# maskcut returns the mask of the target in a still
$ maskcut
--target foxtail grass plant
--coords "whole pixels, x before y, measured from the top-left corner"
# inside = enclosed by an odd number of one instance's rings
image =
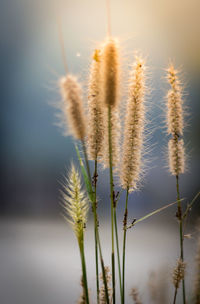
[[[145,66],[143,58],[136,57],[135,62],[132,69],[129,82],[129,97],[127,105],[125,121],[124,135],[123,152],[122,160],[121,181],[122,188],[126,190],[126,198],[124,215],[123,228],[124,232],[123,241],[123,249],[122,272],[122,303],[125,304],[125,263],[126,241],[127,226],[128,210],[128,202],[129,192],[137,189],[138,183],[141,176],[142,164],[141,160],[142,156],[142,151],[144,134],[145,110],[144,100],[145,94]]]
[[[173,303],[175,304],[179,287],[182,283],[183,304],[186,304],[185,281],[185,267],[183,242],[184,238],[183,225],[193,204],[200,192],[196,196],[188,205],[184,213],[182,209],[182,199],[180,198],[179,181],[180,174],[185,173],[185,156],[183,136],[184,119],[183,104],[183,91],[178,72],[171,63],[167,70],[167,77],[170,87],[167,96],[167,131],[169,136],[168,151],[168,163],[170,172],[176,179],[177,201],[164,206],[128,223],[128,204],[130,192],[138,190],[143,170],[144,135],[146,114],[145,97],[146,91],[146,67],[143,58],[137,56],[130,72],[127,103],[125,117],[122,148],[120,144],[121,128],[119,111],[120,101],[120,77],[121,71],[118,41],[111,36],[109,0],[107,0],[108,14],[108,36],[100,49],[96,49],[93,53],[88,83],[87,116],[85,112],[81,86],[76,77],[67,73],[67,69],[63,43],[61,38],[62,51],[67,75],[59,81],[62,98],[61,108],[63,115],[65,128],[81,145],[84,157],[83,162],[77,145],[76,150],[87,193],[82,190],[81,179],[77,169],[72,165],[68,178],[65,179],[63,193],[63,205],[66,212],[65,217],[70,224],[76,236],[80,252],[82,271],[81,285],[83,289],[78,303],[90,303],[88,288],[84,246],[84,237],[90,201],[92,207],[94,232],[96,277],[96,298],[97,304],[118,304],[116,297],[116,273],[115,268],[116,260],[118,265],[120,299],[121,304],[125,304],[126,284],[126,256],[127,230],[137,224],[177,203],[177,216],[179,224],[180,248],[180,255],[173,273],[174,295]],[[99,163],[109,170],[111,242],[111,267],[105,267],[103,256],[99,230],[99,222],[97,210],[98,202],[97,192]],[[120,245],[118,237],[118,228],[116,211],[120,196],[115,190],[114,175],[116,171],[120,180],[121,191],[126,191],[126,197],[123,224],[122,260],[120,254]],[[198,269],[195,293],[195,304],[199,303],[199,256],[198,258]],[[130,294],[135,304],[142,304],[137,289],[133,288]],[[91,174],[89,160],[94,162],[94,174]],[[102,274],[99,276],[99,261],[101,266]],[[121,170],[115,171],[119,166]]]
[[[113,304],[115,304],[116,300],[115,293],[115,256],[114,233],[114,209],[116,208],[115,203],[114,181],[113,178],[113,167],[116,166],[119,154],[119,142],[118,144],[119,134],[118,129],[119,123],[118,105],[119,97],[119,48],[116,40],[112,38],[108,37],[103,47],[102,54],[102,71],[103,93],[103,101],[105,109],[107,113],[107,125],[106,127],[107,131],[105,134],[105,143],[104,160],[105,166],[109,166],[110,176],[110,192],[111,214],[111,227],[112,249],[111,255],[112,267],[112,284],[113,300]]]
[[[63,201],[63,207],[67,214],[65,217],[70,224],[76,236],[78,243],[80,253],[82,269],[82,277],[84,288],[85,303],[89,304],[89,298],[87,278],[86,264],[85,260],[84,245],[84,232],[86,225],[89,206],[88,200],[85,192],[81,188],[81,181],[80,176],[78,172],[75,168],[73,164],[71,166],[71,170],[68,177],[65,180],[64,188],[62,193]]]
[[[183,118],[183,97],[182,99],[183,91],[182,86],[179,77],[179,73],[174,67],[171,63],[167,70],[167,77],[170,87],[167,96],[167,128],[168,134],[172,137],[169,141],[168,147],[169,167],[170,172],[176,179],[177,203],[177,218],[179,222],[180,251],[180,259],[179,264],[184,262],[184,250],[183,243],[184,239],[183,230],[183,226],[182,207],[180,197],[179,180],[180,174],[183,174],[185,170],[185,162],[184,143],[182,138],[184,125]],[[185,304],[186,300],[185,281],[184,276],[181,277],[182,283],[183,303]],[[175,296],[177,291],[177,288],[175,288]]]

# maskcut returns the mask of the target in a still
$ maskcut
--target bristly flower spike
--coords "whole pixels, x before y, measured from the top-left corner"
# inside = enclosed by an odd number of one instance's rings
[[[103,141],[105,130],[105,121],[104,123],[105,116],[102,104],[103,101],[102,90],[101,63],[101,55],[100,50],[95,50],[93,55],[93,59],[90,70],[89,86],[88,99],[88,129],[88,152],[90,160],[96,160],[102,155],[103,145]]]
[[[179,77],[179,72],[175,69],[172,63],[167,70],[167,78],[171,88],[168,92],[167,97],[167,128],[168,134],[172,136],[170,140],[168,145],[169,165],[169,169],[171,174],[177,176],[180,174],[184,173],[185,169],[185,159],[184,144],[183,139],[179,138],[183,135],[184,122],[183,115],[184,114],[183,107],[183,99],[182,94],[183,96],[182,90],[183,91]]]
[[[134,190],[136,189],[141,176],[142,166],[142,152],[144,136],[145,116],[145,93],[146,89],[145,84],[145,78],[146,80],[145,71],[146,67],[143,59],[139,57],[135,57],[135,62],[132,69],[129,82],[129,96],[126,113],[124,133],[124,138],[122,160],[122,167],[120,176],[121,180],[122,187],[125,189],[130,189]]]
[[[70,172],[68,178],[66,178],[66,184],[64,187],[64,191],[62,192],[63,196],[63,205],[64,209],[67,213],[66,219],[70,223],[73,230],[79,242],[83,240],[85,225],[86,227],[87,216],[89,205],[87,197],[81,186],[81,181],[80,176],[78,172],[75,168],[73,164],[72,163]]]
[[[83,141],[86,135],[86,124],[83,105],[82,94],[81,86],[80,85],[75,77],[71,75],[67,75],[67,76],[61,78],[60,82],[60,86],[63,103],[61,105],[61,109],[63,113],[64,123],[65,123],[65,127],[67,130],[67,122],[70,128],[70,132],[75,138],[80,140]]]

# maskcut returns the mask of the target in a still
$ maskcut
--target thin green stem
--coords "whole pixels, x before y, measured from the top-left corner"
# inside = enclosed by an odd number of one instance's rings
[[[108,108],[108,128],[109,154],[109,159],[110,179],[110,192],[111,212],[111,228],[112,248],[111,256],[112,266],[112,282],[113,300],[113,304],[115,304],[115,261],[114,242],[114,211],[113,213],[114,205],[114,194],[113,175],[113,170],[112,165],[113,167],[112,158],[112,129],[111,118],[112,114],[111,109],[111,105],[109,105]]]
[[[79,245],[81,261],[82,266],[83,280],[84,287],[85,293],[86,303],[89,304],[89,296],[88,289],[87,278],[86,265],[85,260],[84,247],[84,243],[83,236],[81,240],[79,240]]]
[[[179,226],[180,244],[180,257],[183,263],[184,261],[184,257],[183,240],[183,224],[182,213],[182,209],[180,197],[179,182],[179,177],[177,174],[176,178],[176,182],[177,198],[177,205],[178,203],[177,210],[178,208],[177,216],[179,220]],[[183,277],[182,284],[183,300],[183,304],[186,304],[186,299],[185,284],[185,280]]]
[[[174,296],[173,303],[174,304],[176,303],[177,292],[177,288],[175,288]]]
[[[107,304],[109,304],[109,296],[107,283],[106,274],[104,262],[102,252],[100,239],[99,235],[99,231],[97,229],[97,236],[99,249],[100,257],[101,264],[102,270],[103,279],[105,291],[106,301]]]
[[[122,303],[124,304],[125,302],[125,259],[126,243],[127,226],[128,209],[128,199],[129,193],[129,189],[127,186],[126,197],[125,210],[124,215],[123,230],[124,228],[123,245],[123,254],[122,271]]]
[[[115,230],[116,242],[117,252],[118,264],[119,280],[120,289],[121,303],[122,301],[122,289],[121,274],[121,269],[120,256],[119,247],[118,232],[117,223],[116,208],[114,208],[114,218]]]
[[[98,246],[99,248],[100,258],[102,270],[104,286],[105,290],[106,298],[106,303],[109,304],[109,297],[107,284],[106,275],[103,257],[101,247],[99,234],[98,227],[98,219],[96,207],[97,207],[96,198],[97,175],[97,161],[95,161],[95,174],[94,179],[95,183],[94,195],[91,196],[92,200],[92,204],[94,212],[94,223],[95,247],[95,252],[96,268],[96,272],[98,268]],[[84,155],[87,171],[90,183],[92,184],[92,182],[90,170],[85,142],[83,141],[82,140],[82,144]],[[98,293],[99,295],[99,276],[98,274],[97,291],[97,297],[99,298]]]
[[[94,178],[94,200],[93,204],[94,220],[94,226],[95,244],[95,250],[96,268],[96,279],[97,297],[97,304],[99,304],[99,278],[98,261],[98,227],[97,210],[97,159],[95,159],[95,166],[94,175],[93,180]]]

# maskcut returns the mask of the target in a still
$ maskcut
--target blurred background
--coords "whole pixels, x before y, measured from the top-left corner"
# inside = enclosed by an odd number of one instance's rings
[[[0,227],[0,303],[5,304],[31,303],[46,304],[64,304],[76,303],[80,293],[80,262],[74,235],[61,216],[60,197],[60,183],[69,166],[72,159],[77,163],[72,137],[63,137],[61,131],[55,124],[57,120],[55,116],[56,109],[49,105],[60,100],[58,85],[59,78],[65,74],[58,35],[57,14],[62,21],[63,34],[69,71],[77,75],[86,89],[92,50],[106,37],[106,1],[88,0],[59,0],[1,0],[0,20],[1,52],[1,109],[0,113],[1,139],[0,169],[1,174]],[[180,179],[181,196],[185,198],[184,205],[193,198],[199,190],[200,154],[200,121],[200,21],[199,16],[200,4],[199,0],[123,0],[111,0],[111,19],[113,36],[118,37],[121,45],[122,67],[125,78],[125,87],[127,82],[126,76],[136,51],[144,55],[148,64],[150,93],[148,98],[149,110],[149,117],[154,127],[149,143],[151,152],[148,156],[148,166],[141,190],[131,195],[129,209],[130,220],[139,217],[176,199],[175,179],[166,170],[166,157],[167,137],[164,131],[163,114],[166,90],[165,69],[171,59],[182,70],[186,88],[185,102],[188,108],[187,126],[184,138],[188,155],[188,171]],[[149,303],[147,289],[149,273],[153,270],[168,280],[169,289],[165,294],[170,297],[173,292],[170,281],[170,272],[178,255],[178,229],[175,217],[176,206],[142,223],[128,232],[127,275],[127,295],[133,285],[139,287],[144,303]],[[101,171],[99,178],[99,206],[100,228],[103,241],[106,264],[110,264],[110,238],[108,190],[108,172]],[[200,212],[199,199],[191,211],[186,233],[192,233],[193,238],[185,242],[188,267],[187,276],[188,292],[192,293],[193,264],[195,253],[196,225]],[[92,290],[90,295],[94,299],[94,277],[92,223],[88,223],[86,243],[89,283]],[[118,209],[119,225],[122,225],[124,200],[123,194]],[[122,93],[122,103],[127,97]],[[132,302],[127,296],[127,303]]]

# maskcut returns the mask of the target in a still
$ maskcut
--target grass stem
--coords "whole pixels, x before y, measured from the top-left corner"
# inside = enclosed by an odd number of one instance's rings
[[[178,204],[177,208],[178,212],[177,211],[177,216],[179,220],[179,226],[180,244],[180,257],[183,263],[184,261],[184,257],[183,240],[183,226],[182,209],[180,197],[179,182],[179,177],[177,174],[176,178],[176,182],[177,198],[177,204]],[[183,302],[183,304],[186,304],[186,299],[185,284],[185,280],[183,277],[182,284]]]
[[[119,249],[118,231],[117,224],[116,208],[115,206],[114,211],[114,216],[115,232],[116,241],[117,253],[118,264],[119,280],[120,289],[121,303],[122,301],[122,287],[121,272],[120,254]]]
[[[82,267],[83,279],[84,288],[85,292],[86,304],[89,304],[89,296],[88,289],[87,278],[86,265],[85,260],[84,247],[84,243],[83,236],[82,238],[79,242],[79,244],[80,254]]]
[[[114,242],[114,193],[113,174],[112,154],[112,127],[111,118],[112,114],[111,109],[111,105],[108,105],[108,128],[109,154],[109,159],[110,179],[110,192],[111,212],[111,228],[112,248],[111,256],[112,266],[112,284],[113,300],[113,304],[115,304],[115,261]]]
[[[128,209],[128,199],[129,193],[129,189],[127,186],[126,197],[125,209],[124,216],[124,220],[123,227],[124,231],[123,242],[123,254],[122,271],[122,304],[126,303],[125,302],[125,257],[126,245],[126,241],[127,225]]]

